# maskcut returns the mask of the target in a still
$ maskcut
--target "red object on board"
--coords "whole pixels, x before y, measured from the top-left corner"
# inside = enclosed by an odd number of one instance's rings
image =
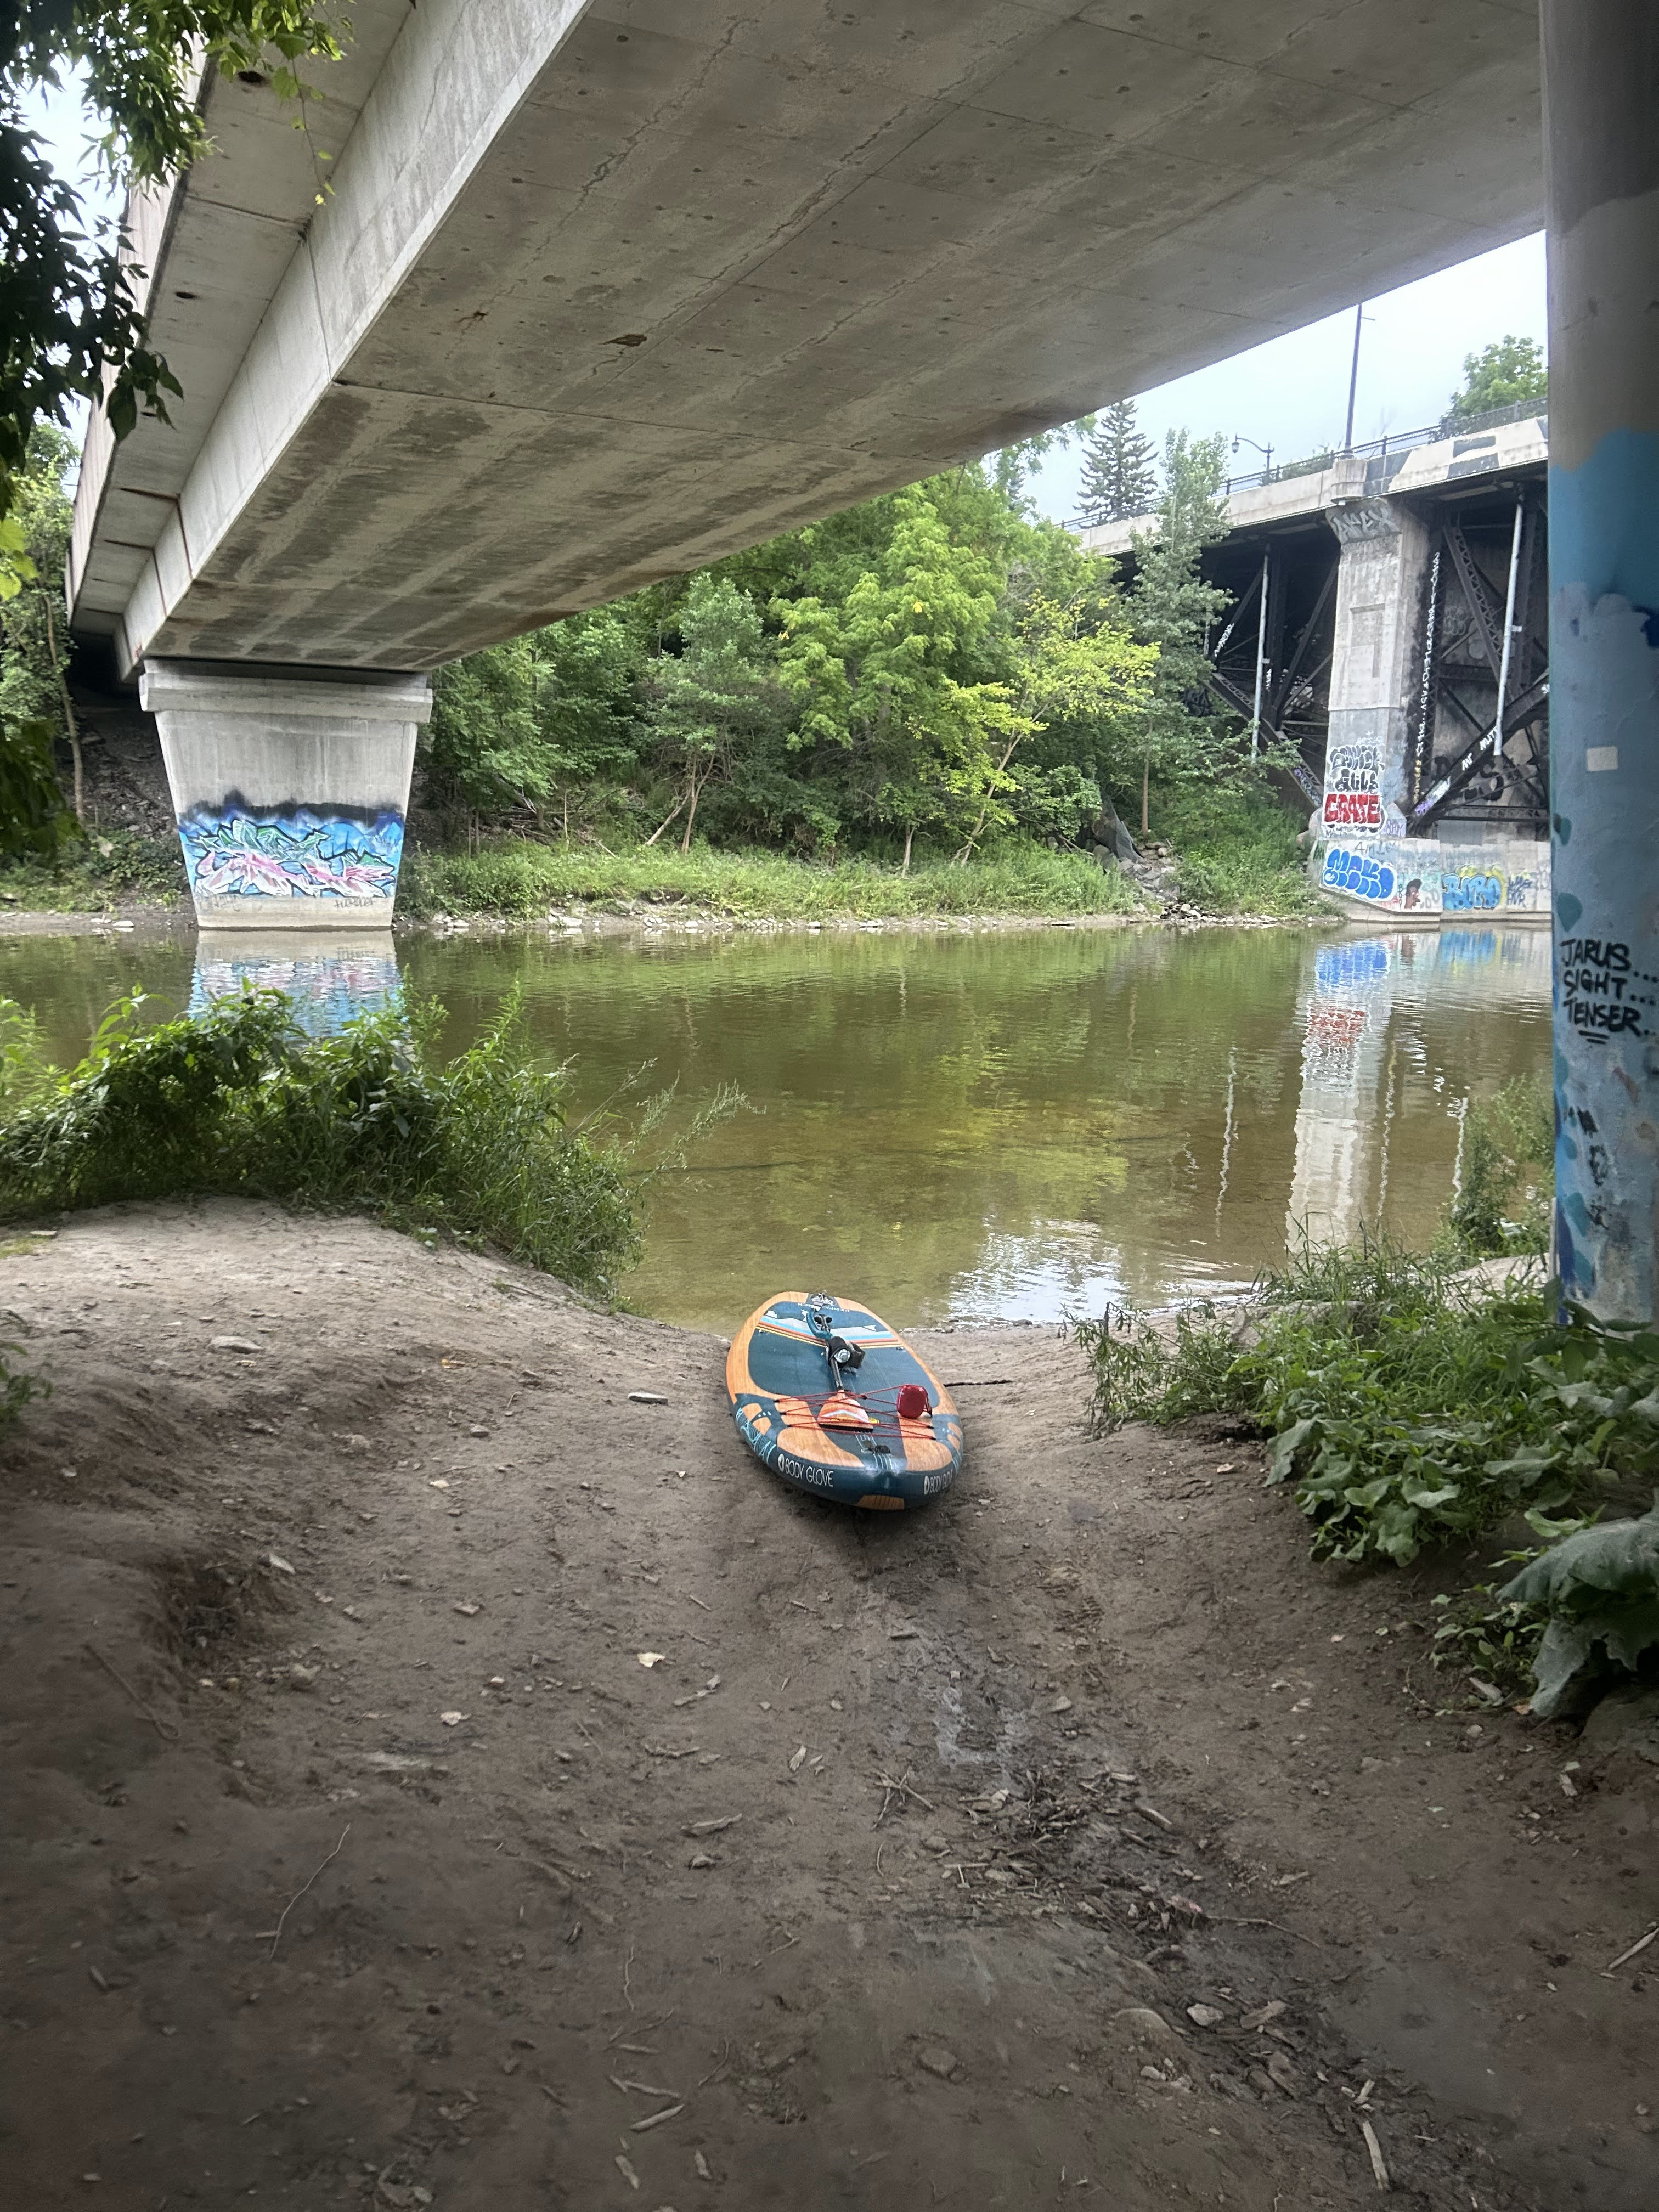
[[[927,1392],[921,1384],[911,1382],[901,1386],[896,1397],[896,1408],[899,1417],[903,1419],[921,1419],[931,1410]]]

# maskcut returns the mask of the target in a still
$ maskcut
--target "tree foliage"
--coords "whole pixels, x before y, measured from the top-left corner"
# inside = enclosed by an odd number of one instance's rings
[[[1535,340],[1510,334],[1464,358],[1464,381],[1451,399],[1447,419],[1449,422],[1465,421],[1486,412],[1522,402],[1547,403],[1548,370],[1542,348]]]
[[[9,857],[30,853],[50,860],[76,832],[76,818],[66,805],[53,759],[55,741],[75,735],[66,679],[70,654],[60,585],[71,522],[64,479],[74,459],[73,444],[65,432],[43,422],[31,433],[26,465],[15,480],[12,512],[5,526],[14,537],[11,590],[0,597],[0,853]]]
[[[1218,449],[1176,439],[1159,531],[1130,592],[1065,529],[1036,519],[1003,454],[885,495],[695,574],[457,663],[442,672],[422,757],[429,801],[533,834],[634,842],[757,844],[825,858],[856,852],[909,862],[915,848],[964,860],[1012,834],[1063,847],[1084,843],[1106,795],[1129,800],[1150,773],[1168,782],[1230,771],[1239,754],[1202,700],[1204,631],[1224,601],[1199,577],[1198,556],[1218,532]]]
[[[0,11],[0,517],[9,514],[33,427],[43,420],[68,427],[75,402],[103,405],[118,439],[132,428],[141,404],[165,415],[166,395],[180,391],[167,364],[149,346],[144,320],[124,271],[119,234],[89,223],[77,191],[55,175],[37,137],[21,121],[22,100],[29,88],[78,81],[87,107],[103,126],[99,151],[106,171],[118,185],[159,181],[185,169],[208,145],[197,95],[200,68],[257,70],[289,97],[301,90],[298,70],[307,58],[337,58],[344,6],[313,5],[312,0],[15,0]]]
[[[1126,398],[1101,411],[1083,442],[1083,462],[1079,504],[1079,520],[1086,526],[1097,527],[1111,521],[1140,517],[1151,512],[1158,494],[1158,476],[1153,444],[1139,431],[1134,400]]]
[[[1142,829],[1147,828],[1146,795],[1152,775],[1175,781],[1214,774],[1236,733],[1237,721],[1210,712],[1205,686],[1212,667],[1206,651],[1211,629],[1229,604],[1228,594],[1203,580],[1200,563],[1204,549],[1226,535],[1224,441],[1219,437],[1193,441],[1184,429],[1170,433],[1166,440],[1164,487],[1153,530],[1135,538],[1138,572],[1127,600],[1137,635],[1158,650],[1156,674],[1141,726]]]

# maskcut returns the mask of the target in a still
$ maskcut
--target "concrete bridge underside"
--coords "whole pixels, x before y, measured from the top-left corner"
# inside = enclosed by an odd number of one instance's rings
[[[218,151],[137,215],[154,339],[186,387],[172,428],[148,421],[118,450],[95,429],[80,489],[70,580],[75,629],[112,637],[124,670],[145,658],[413,672],[725,554],[1521,234],[1542,219],[1536,8],[1513,0],[1209,0],[1165,7],[1094,0],[916,0],[882,9],[803,0],[359,0],[353,53],[319,81],[298,132],[267,84],[213,81],[204,97]]]

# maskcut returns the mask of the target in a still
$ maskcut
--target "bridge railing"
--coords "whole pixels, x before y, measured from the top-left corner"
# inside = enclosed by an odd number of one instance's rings
[[[1525,421],[1537,419],[1547,425],[1547,401],[1525,400],[1460,419],[1445,416],[1436,424],[1407,431],[1387,433],[1379,439],[1342,448],[1331,447],[1272,468],[1227,478],[1223,495],[1322,472],[1346,455],[1369,460]]]

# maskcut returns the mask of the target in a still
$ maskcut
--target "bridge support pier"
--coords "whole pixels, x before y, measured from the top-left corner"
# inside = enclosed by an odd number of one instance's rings
[[[1322,836],[1334,843],[1367,837],[1403,836],[1408,804],[1411,734],[1417,702],[1419,629],[1429,556],[1429,532],[1421,519],[1399,501],[1376,497],[1344,502],[1327,514],[1340,545]]]
[[[417,731],[431,713],[430,682],[426,676],[240,668],[228,664],[151,659],[141,680],[142,703],[155,714],[198,919],[204,927],[360,931],[391,927]]]
[[[1555,1081],[1558,1127],[1556,1259],[1565,1296],[1605,1320],[1651,1321],[1659,1283],[1659,6],[1652,0],[1543,0],[1550,310],[1550,532]]]

